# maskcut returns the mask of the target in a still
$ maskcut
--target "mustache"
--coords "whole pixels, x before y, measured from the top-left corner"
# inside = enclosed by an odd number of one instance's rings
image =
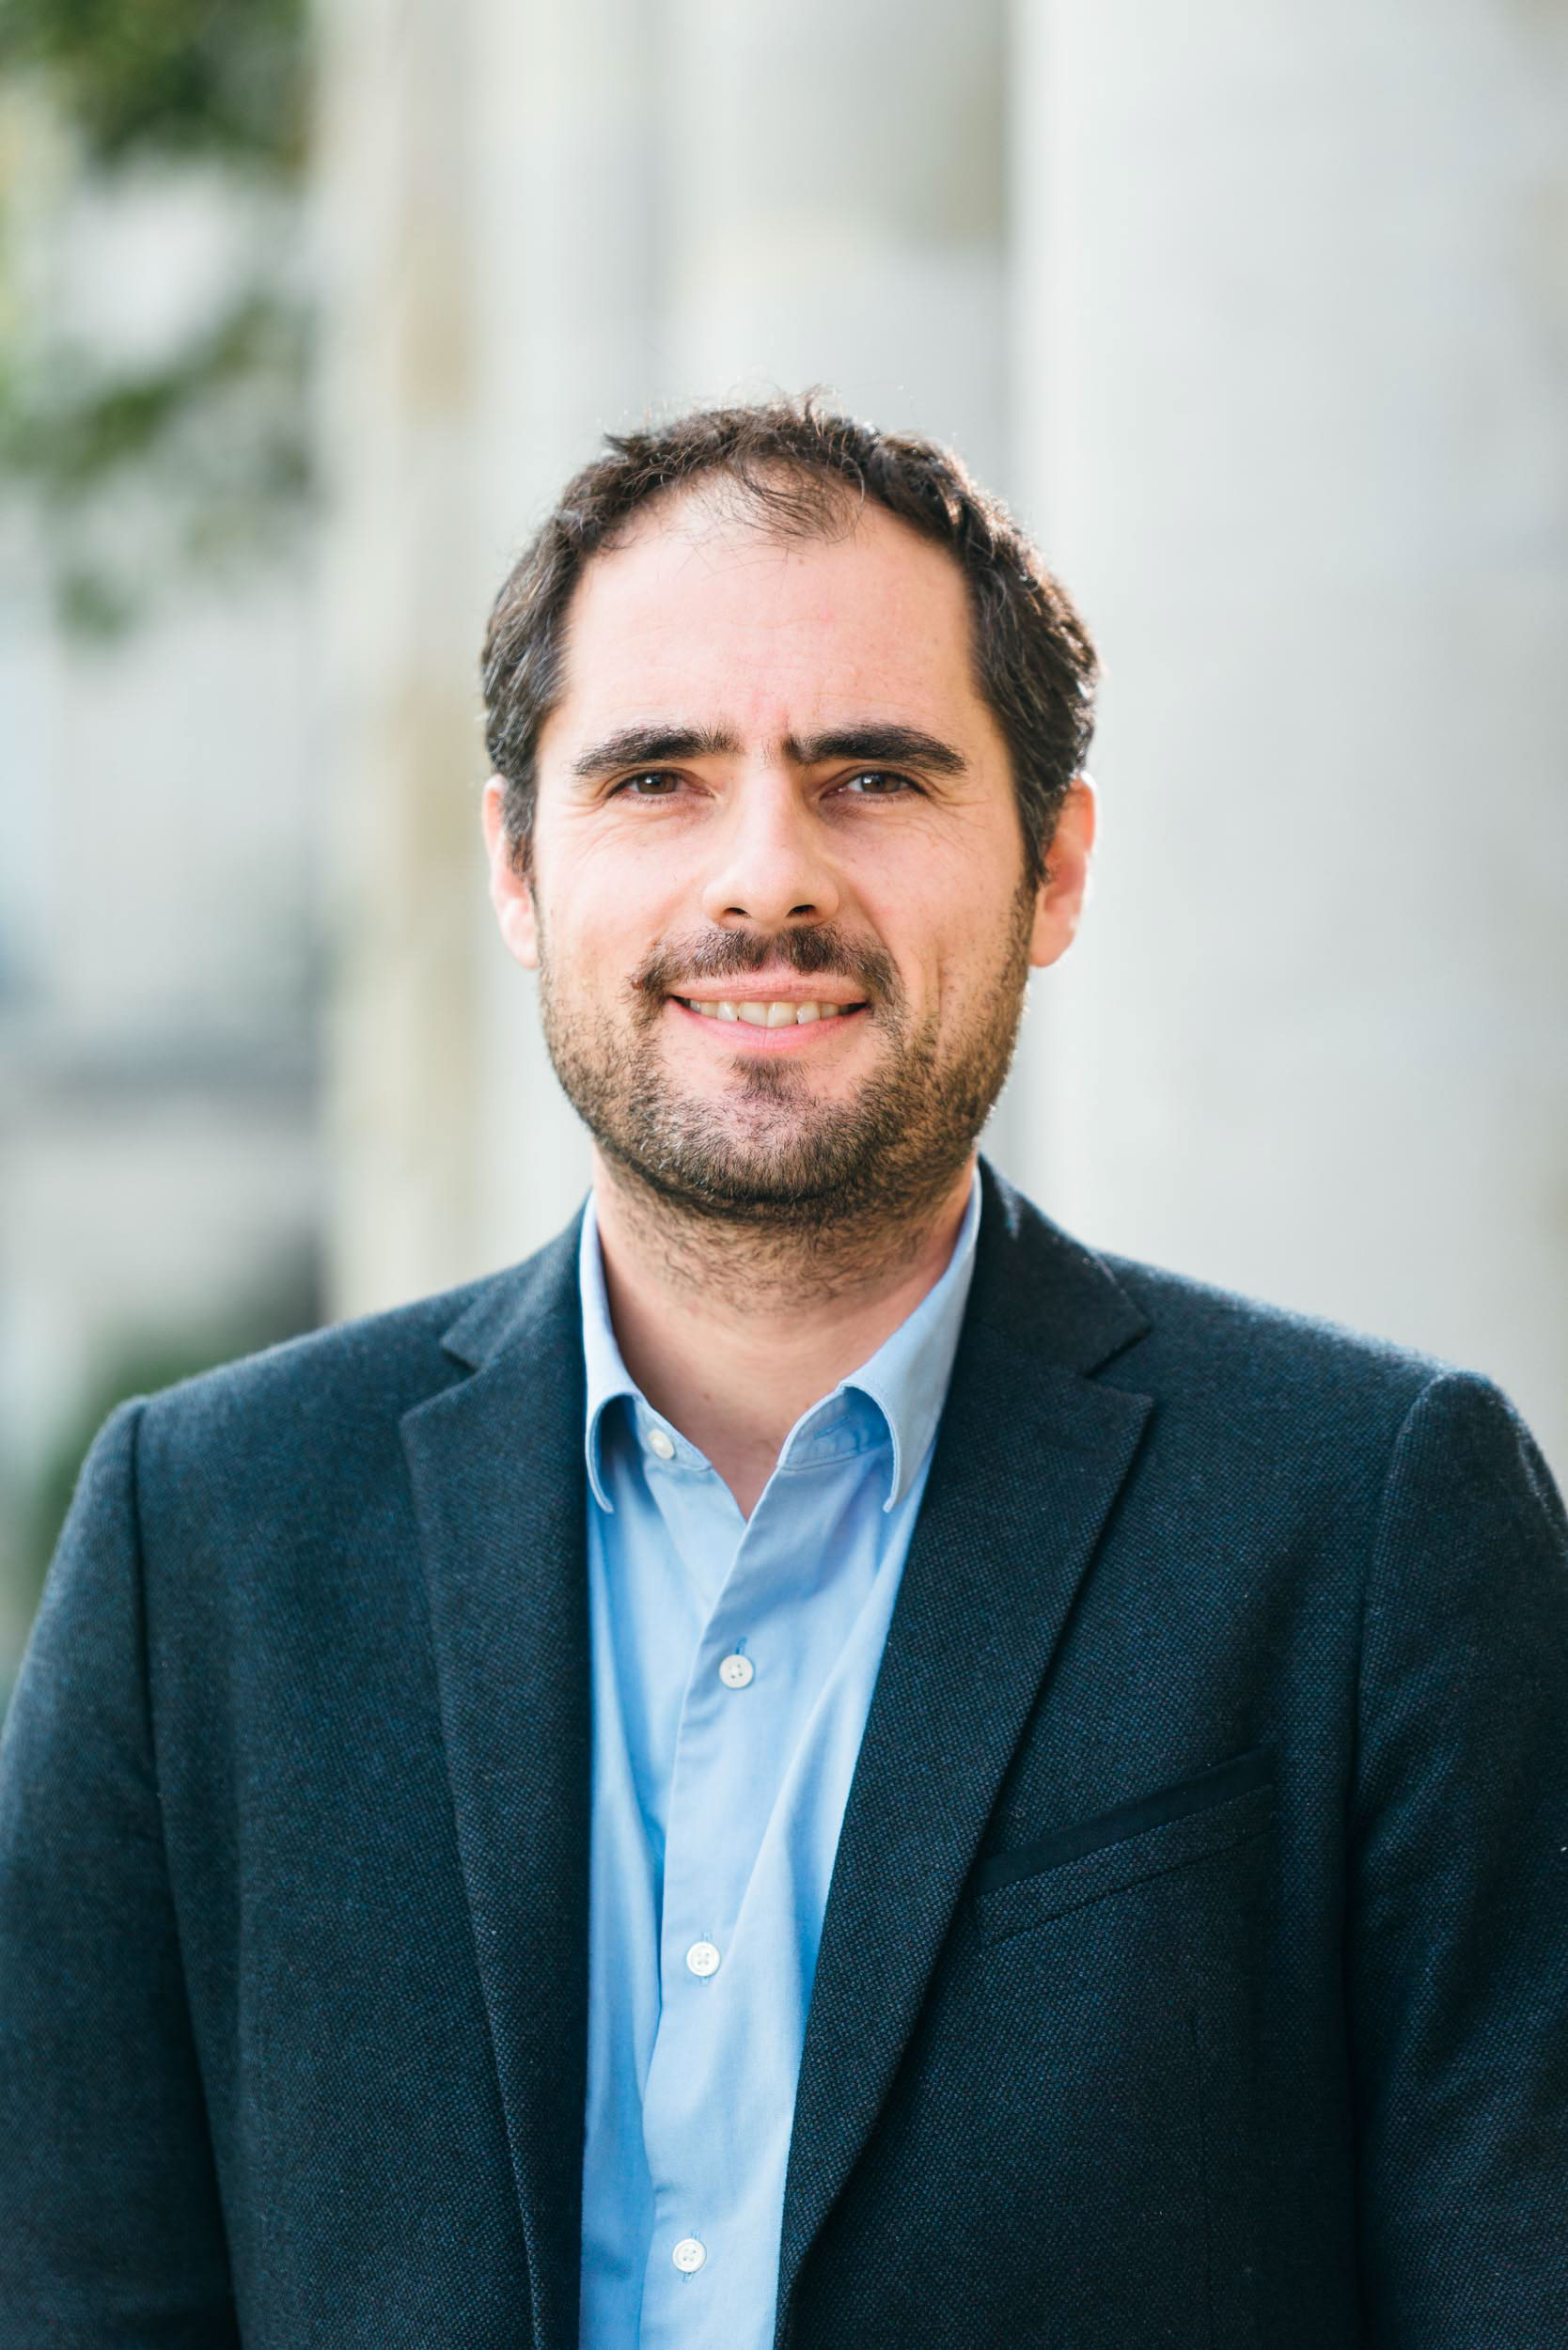
[[[769,933],[714,928],[656,948],[634,976],[632,985],[635,991],[657,999],[682,992],[682,981],[713,981],[781,965],[804,977],[827,974],[852,981],[869,996],[894,1000],[899,993],[896,969],[886,950],[825,925]]]

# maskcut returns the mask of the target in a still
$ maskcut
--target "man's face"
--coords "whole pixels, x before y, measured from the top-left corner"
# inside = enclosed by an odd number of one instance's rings
[[[626,543],[588,565],[567,616],[563,692],[541,734],[528,881],[515,872],[501,830],[499,787],[486,796],[494,898],[506,939],[520,961],[540,966],[547,1042],[563,1085],[609,1160],[687,1207],[757,1221],[813,1225],[880,1209],[896,1215],[941,1197],[959,1177],[1007,1071],[1029,964],[1053,961],[1073,935],[1092,822],[1088,791],[1074,792],[1052,850],[1050,881],[1029,889],[1006,745],[974,682],[966,588],[948,556],[873,506],[840,536],[778,540],[739,513],[695,494],[647,512]]]

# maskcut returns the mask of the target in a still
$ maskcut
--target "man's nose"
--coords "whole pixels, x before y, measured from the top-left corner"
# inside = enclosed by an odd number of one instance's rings
[[[702,900],[704,915],[714,926],[744,926],[764,932],[833,920],[839,910],[840,892],[822,822],[794,781],[785,773],[769,770],[746,775],[739,784],[713,841],[714,854],[704,880]]]

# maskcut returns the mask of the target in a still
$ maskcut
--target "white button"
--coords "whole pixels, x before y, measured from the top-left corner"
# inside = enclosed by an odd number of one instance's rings
[[[648,1440],[650,1448],[658,1458],[667,1461],[675,1454],[675,1443],[663,1428],[655,1426],[651,1430]]]
[[[704,2265],[707,2256],[705,2246],[693,2236],[680,2240],[673,2248],[672,2259],[677,2268],[686,2275],[694,2274]]]
[[[719,1676],[726,1686],[735,1690],[743,1689],[749,1685],[754,1676],[754,1667],[748,1658],[739,1653],[727,1655],[718,1666]]]
[[[721,1963],[721,1956],[717,1948],[709,1941],[698,1941],[688,1949],[685,1962],[690,1971],[698,1978],[705,1978],[714,1974]]]

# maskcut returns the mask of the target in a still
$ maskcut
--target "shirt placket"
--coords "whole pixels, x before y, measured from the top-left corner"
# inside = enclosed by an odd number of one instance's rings
[[[716,1591],[693,1659],[681,1713],[667,1812],[659,1952],[661,2008],[644,2098],[644,2135],[655,2212],[644,2298],[644,2344],[704,2340],[703,2303],[715,2283],[709,2263],[723,2261],[727,2229],[735,2232],[728,2182],[742,2169],[735,2141],[746,2133],[745,2048],[763,2005],[755,1976],[773,1955],[735,1945],[735,1935],[777,1791],[780,1764],[792,1748],[813,1694],[794,1669],[767,1670],[771,1648],[781,1664],[789,1610],[800,1606],[787,1549],[790,1512],[785,1493],[772,1486],[744,1525],[727,1490],[707,1465],[680,1470],[674,1461],[660,1500],[675,1542]],[[770,1967],[766,2005],[769,2018],[792,1986]],[[818,1473],[843,1475],[843,1465],[829,1463]]]

